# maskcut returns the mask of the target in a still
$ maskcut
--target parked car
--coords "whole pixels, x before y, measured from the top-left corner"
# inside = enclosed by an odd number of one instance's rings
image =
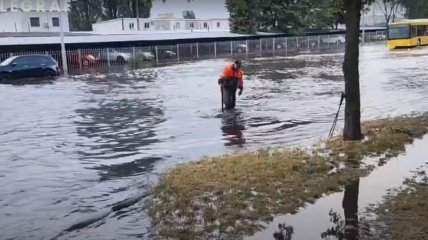
[[[138,52],[143,58],[143,60],[145,60],[149,61],[154,59],[155,57],[155,56],[152,52],[146,51],[140,51],[142,52]]]
[[[80,60],[83,66],[96,65],[99,61],[100,60],[99,57],[95,57],[95,55],[90,53],[83,53]],[[70,58],[72,59],[72,63],[77,64],[75,63],[80,64],[78,61],[79,61],[78,56],[78,54],[73,53]],[[74,59],[74,63],[73,61]]]
[[[169,58],[175,57],[176,55],[177,54],[173,51],[171,50],[167,50],[163,52],[164,56],[168,57]]]
[[[24,55],[22,56],[14,56],[7,59],[0,63],[0,80],[5,80],[21,78],[39,77],[46,76],[56,76],[60,75],[60,70],[58,64],[58,62],[48,55]]]
[[[340,35],[335,35],[331,36],[331,35],[329,36],[324,36],[321,38],[321,42],[323,43],[336,44],[342,44],[346,42],[345,37],[344,37]]]
[[[249,47],[245,44],[239,44],[235,47],[235,51],[239,53],[246,53],[248,48]]]
[[[67,63],[76,66],[80,66],[80,64],[83,66],[95,65],[99,62],[100,58],[99,57],[95,57],[95,54],[89,53],[82,53],[80,59],[79,58],[79,54],[76,52],[69,52],[71,53],[67,53]],[[57,62],[61,62],[62,60],[61,54],[56,54],[52,56]]]
[[[130,52],[126,52],[113,49],[111,49],[107,52],[108,51],[102,51],[100,54],[100,60],[107,61],[107,60],[119,62],[117,63],[125,63],[129,61],[132,55]]]

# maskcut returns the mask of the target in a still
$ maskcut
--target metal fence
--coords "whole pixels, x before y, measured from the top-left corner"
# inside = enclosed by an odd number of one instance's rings
[[[141,68],[146,66],[150,66],[162,64],[171,64],[186,61],[190,61],[202,59],[228,58],[233,57],[245,58],[258,57],[283,56],[293,55],[306,52],[312,52],[323,51],[331,49],[339,49],[345,47],[345,35],[329,35],[264,38],[254,40],[230,41],[169,45],[142,47],[112,48],[83,49],[73,50],[67,50],[67,56],[68,68],[72,71],[83,71],[87,69],[99,68],[109,70],[119,67]],[[40,54],[47,54],[52,56],[61,65],[61,51],[27,51],[25,52],[4,52],[0,53],[0,60],[3,61],[9,57],[17,55]],[[368,43],[386,40],[384,31],[370,32],[364,35],[364,42]]]

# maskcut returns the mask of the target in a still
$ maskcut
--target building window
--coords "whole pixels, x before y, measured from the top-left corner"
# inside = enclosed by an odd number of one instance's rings
[[[217,28],[220,28],[221,25],[220,22],[217,22]]]
[[[149,22],[145,22],[144,24],[144,28],[147,29],[151,28],[150,27],[150,23]]]
[[[129,29],[132,30],[136,27],[135,26],[134,23],[129,23]]]
[[[60,26],[59,19],[58,17],[53,17],[52,19],[52,23],[53,27],[59,27]]]
[[[33,27],[40,27],[40,18],[36,17],[31,17],[30,20],[30,26]]]
[[[161,30],[165,30],[165,24],[161,24]]]
[[[205,27],[203,28],[208,28],[208,23],[205,22],[203,26]]]
[[[190,24],[190,28],[194,28],[194,23],[192,21]]]
[[[180,29],[180,22],[176,22],[175,27],[176,29]]]

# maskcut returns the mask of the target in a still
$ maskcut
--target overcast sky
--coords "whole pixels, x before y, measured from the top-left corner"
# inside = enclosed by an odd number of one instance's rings
[[[151,13],[151,17],[157,17],[158,14],[167,13],[173,13],[175,17],[182,17],[182,11],[187,10],[193,10],[197,18],[228,18],[229,15],[225,7],[225,0],[191,0],[190,3],[186,0],[168,0],[164,3],[162,3],[162,0],[153,0],[153,7]]]

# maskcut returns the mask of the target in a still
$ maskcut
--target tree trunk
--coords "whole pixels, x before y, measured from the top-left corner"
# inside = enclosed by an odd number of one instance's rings
[[[361,10],[362,4],[361,0],[344,0],[344,2],[346,13],[345,19],[346,25],[346,42],[345,57],[343,65],[343,69],[345,80],[345,88],[346,100],[345,115],[344,140],[357,140],[362,139],[360,117],[360,96],[359,73],[359,44],[360,26]]]

